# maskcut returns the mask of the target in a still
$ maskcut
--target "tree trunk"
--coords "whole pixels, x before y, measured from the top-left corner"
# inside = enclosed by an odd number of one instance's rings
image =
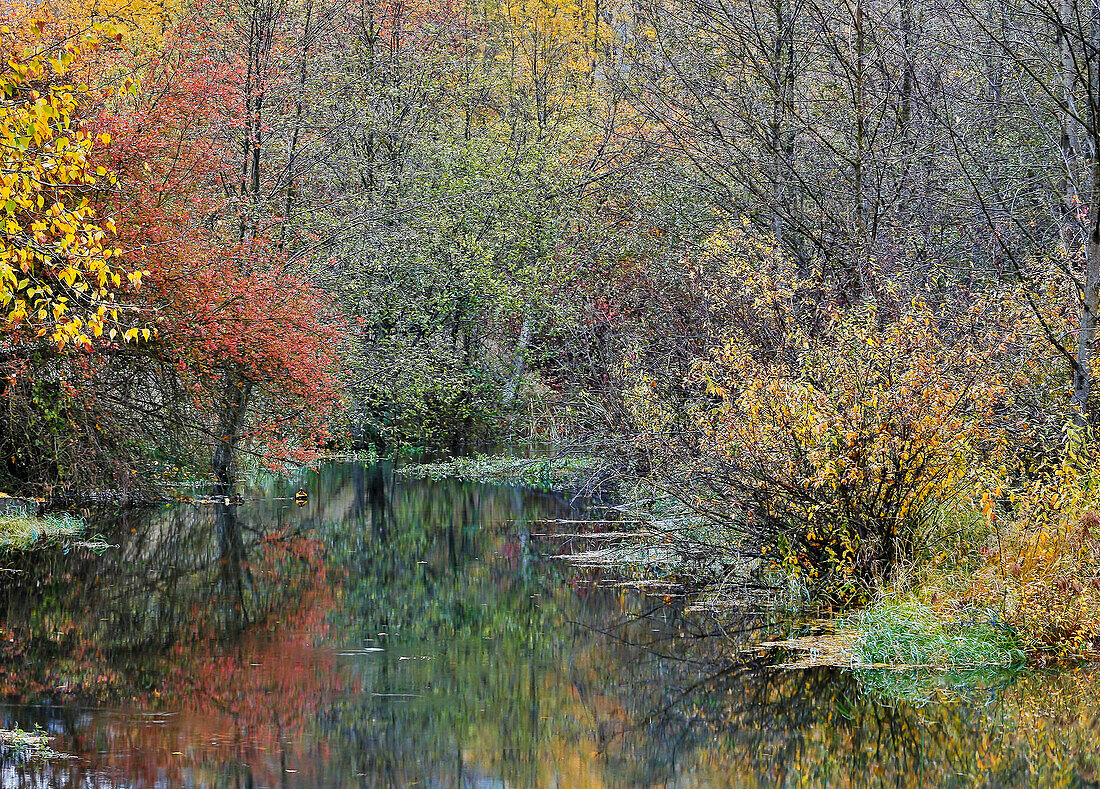
[[[236,453],[237,445],[244,427],[248,406],[251,385],[234,373],[228,373],[226,379],[222,411],[219,417],[217,440],[212,460],[212,465],[215,478],[215,496],[231,497],[235,494],[237,480]]]
[[[514,403],[519,382],[525,370],[525,362],[526,350],[529,344],[532,330],[531,326],[530,309],[524,315],[513,363],[511,376],[506,385],[502,395],[502,403],[505,408],[510,408]]]
[[[1061,38],[1064,94],[1062,147],[1066,162],[1066,224],[1074,223],[1081,206],[1075,190],[1076,161],[1082,156],[1087,156],[1089,181],[1088,228],[1084,244],[1085,270],[1080,292],[1079,332],[1073,379],[1073,400],[1077,410],[1077,422],[1083,426],[1094,421],[1090,406],[1092,383],[1091,367],[1097,331],[1097,317],[1100,310],[1100,119],[1097,115],[1095,102],[1100,95],[1100,66],[1097,62],[1095,46],[1100,32],[1094,24],[1089,42],[1094,53],[1086,57],[1087,69],[1086,75],[1089,113],[1084,131],[1087,136],[1087,149],[1083,151],[1076,132],[1081,122],[1073,117],[1075,107],[1072,89],[1077,85],[1078,73],[1068,37],[1068,23],[1075,8],[1073,0],[1063,0]],[[1068,234],[1071,241],[1075,233]]]
[[[1097,317],[1100,310],[1100,159],[1094,151],[1091,156],[1091,194],[1089,231],[1085,247],[1085,275],[1080,297],[1080,310],[1078,344],[1073,379],[1073,399],[1078,411],[1079,424],[1089,424],[1092,420],[1090,405],[1092,383],[1091,366],[1097,331]],[[1093,134],[1092,144],[1094,148],[1100,148],[1100,139],[1096,139],[1097,134]]]

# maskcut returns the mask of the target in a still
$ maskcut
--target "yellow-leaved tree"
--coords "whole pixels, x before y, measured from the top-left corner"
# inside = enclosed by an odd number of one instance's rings
[[[91,349],[94,339],[104,335],[132,340],[149,336],[149,330],[123,323],[134,314],[116,298],[123,287],[138,288],[143,272],[125,270],[120,264],[121,251],[111,243],[115,230],[110,218],[98,216],[93,203],[96,193],[115,184],[111,172],[90,160],[96,141],[79,118],[84,100],[92,95],[87,86],[68,84],[64,77],[80,56],[111,31],[98,25],[89,32],[51,50],[24,49],[17,53],[17,38],[7,26],[0,30],[6,41],[7,56],[0,72],[0,308],[7,324],[7,343],[47,336],[61,350],[75,345]],[[97,140],[106,145],[110,138],[104,133]]]

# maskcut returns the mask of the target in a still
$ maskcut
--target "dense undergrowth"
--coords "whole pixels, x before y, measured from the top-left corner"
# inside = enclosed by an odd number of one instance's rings
[[[793,650],[819,654],[811,663],[852,666],[984,667],[1100,659],[1100,455],[1087,431],[1068,430],[1058,463],[1033,476],[982,491],[967,484],[910,523],[904,549],[870,573],[860,572],[862,541],[840,522],[805,520],[762,527],[748,508],[699,495],[678,513],[649,514],[639,535],[601,556],[642,577],[676,579],[705,606],[720,608],[765,604],[812,613],[811,620],[826,622],[824,635],[792,641]]]
[[[1089,417],[1071,395],[1064,367],[1046,350],[1044,332],[1066,315],[1025,308],[1010,286],[959,302],[915,289],[903,297],[899,289],[842,309],[828,302],[781,256],[736,230],[716,243],[698,270],[709,270],[709,305],[723,328],[708,354],[692,362],[678,386],[628,364],[630,418],[636,428],[629,457],[645,456],[648,468],[638,479],[639,498],[674,500],[675,514],[638,507],[645,528],[633,542],[651,552],[619,550],[618,557],[662,556],[638,573],[681,579],[703,606],[757,605],[765,588],[773,604],[812,611],[845,646],[835,661],[853,665],[978,666],[1100,658],[1100,442]]]
[[[715,609],[769,607],[803,614],[818,634],[786,641],[787,653],[797,653],[799,665],[920,667],[952,670],[1099,659],[1100,643],[1100,459],[1069,448],[1059,469],[992,502],[989,494],[960,498],[921,521],[911,536],[912,551],[882,575],[862,578],[855,572],[835,572],[838,562],[851,561],[858,550],[792,559],[794,543],[781,528],[762,537],[743,521],[718,522],[717,511],[683,507],[675,515],[667,508],[658,516],[641,506],[633,511],[645,525],[628,540],[614,539],[603,548],[581,556],[579,560],[615,564],[633,578],[668,581],[695,598],[697,606]],[[832,572],[826,583],[813,583]]]
[[[1100,459],[1087,433],[1069,431],[1060,463],[1012,489],[972,496],[971,502],[960,502],[920,536],[920,549],[890,580],[866,591],[867,605],[838,624],[859,635],[859,658],[868,663],[959,664],[1004,664],[1100,658],[1100,543],[1098,539],[1100,496]]]

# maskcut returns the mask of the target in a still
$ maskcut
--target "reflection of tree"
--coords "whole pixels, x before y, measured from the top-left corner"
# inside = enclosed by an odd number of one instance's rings
[[[41,643],[31,661],[43,677],[89,675],[68,684],[70,696],[116,704],[130,697],[172,713],[160,727],[136,733],[134,727],[106,719],[93,725],[75,717],[67,721],[68,740],[57,744],[85,754],[118,753],[92,759],[92,769],[112,769],[141,787],[157,774],[183,779],[181,762],[194,772],[220,771],[222,781],[272,781],[292,761],[302,782],[313,769],[348,777],[361,773],[398,786],[423,775],[482,775],[497,769],[482,756],[491,748],[502,763],[523,764],[513,774],[532,776],[538,769],[546,717],[554,716],[554,704],[544,705],[546,667],[562,660],[555,603],[529,565],[528,516],[558,506],[541,497],[468,485],[395,484],[385,469],[350,467],[320,475],[309,482],[309,505],[301,510],[255,504],[240,509],[180,507],[144,519],[131,515],[110,538],[120,546],[102,557],[56,557],[33,571],[50,591],[47,609],[72,619],[74,636],[54,644],[31,612],[44,610],[42,597],[11,586],[6,621],[24,644]],[[384,645],[388,652],[340,659],[318,646],[330,639],[344,645]],[[10,671],[10,692],[27,701],[40,701],[49,681],[19,684]],[[218,743],[200,742],[213,733]]]
[[[46,689],[57,691],[56,696],[115,701],[140,694],[153,685],[155,668],[167,652],[183,650],[198,640],[225,639],[243,624],[246,610],[261,620],[288,602],[307,579],[302,547],[309,540],[288,534],[284,528],[245,526],[232,507],[217,505],[114,513],[110,528],[99,526],[114,546],[99,557],[80,550],[11,557],[14,572],[0,574],[4,634],[8,636],[0,646],[0,690],[8,699],[37,698]],[[254,567],[270,565],[285,575],[278,583],[252,583]],[[272,512],[255,509],[247,515],[248,524],[278,523]]]
[[[215,526],[218,538],[221,585],[219,599],[222,603],[223,616],[220,631],[231,632],[246,627],[249,621],[249,613],[245,597],[246,585],[251,588],[252,575],[246,560],[246,553],[236,505],[220,502],[215,505]]]
[[[332,551],[345,556],[349,574],[342,627],[351,642],[385,645],[387,653],[355,666],[368,696],[343,703],[328,730],[339,741],[359,744],[335,756],[340,774],[371,774],[377,785],[402,786],[428,768],[437,777],[476,776],[498,768],[470,752],[485,752],[486,738],[522,772],[538,766],[544,670],[551,659],[545,652],[553,638],[552,608],[542,608],[542,582],[523,570],[523,551],[513,550],[527,532],[526,519],[542,508],[534,498],[512,492],[459,483],[398,483],[392,486],[387,506],[371,509],[371,523],[333,535]],[[368,531],[377,537],[365,545],[353,536]],[[390,513],[389,529],[378,529],[378,519]],[[397,702],[389,693],[415,693]],[[482,711],[491,698],[491,711]]]
[[[530,537],[537,519],[563,514],[561,502],[505,488],[397,481],[385,467],[332,467],[306,481],[310,502],[303,509],[272,499],[299,486],[271,487],[267,499],[236,508],[184,507],[121,516],[107,536],[119,547],[102,555],[36,555],[18,582],[1,575],[4,631],[0,644],[0,688],[12,699],[38,705],[82,699],[51,713],[8,707],[6,725],[45,723],[63,734],[56,746],[83,754],[89,761],[55,768],[58,785],[322,786],[502,785],[513,787],[1079,785],[1096,780],[1100,733],[1100,684],[1087,669],[1048,677],[994,678],[981,690],[936,689],[899,675],[860,677],[830,670],[782,671],[740,648],[784,627],[763,615],[717,618],[686,613],[679,604],[604,586],[562,563],[536,560],[557,545]],[[117,715],[94,708],[135,703],[142,714]]]
[[[619,724],[603,737],[602,757],[610,786],[681,785],[687,779],[705,786],[1087,786],[1096,780],[1097,748],[1100,743],[1100,687],[1090,670],[1043,676],[965,678],[967,694],[939,678],[891,676],[876,685],[894,691],[890,698],[867,690],[872,679],[830,669],[780,670],[735,653],[728,641],[686,639],[681,636],[690,625],[670,606],[658,618],[624,619],[617,628],[603,620],[592,624],[616,637],[616,644],[595,645],[574,664],[573,683],[579,686],[598,684],[599,694],[586,694],[586,705],[598,719]],[[604,712],[612,702],[618,707],[614,716]],[[758,622],[751,618],[744,623],[751,629]]]

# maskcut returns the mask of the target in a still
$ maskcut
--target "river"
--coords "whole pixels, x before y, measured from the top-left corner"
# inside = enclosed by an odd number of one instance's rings
[[[113,547],[101,552],[79,547],[8,559],[0,583],[0,724],[49,732],[53,748],[74,757],[36,765],[8,759],[0,768],[0,787],[493,787],[1096,786],[1100,776],[1100,680],[1088,666],[1052,673],[951,676],[780,669],[742,647],[787,627],[773,616],[735,611],[721,617],[689,613],[683,600],[624,589],[608,572],[578,568],[565,560],[585,511],[558,496],[499,486],[404,480],[386,467],[334,463],[303,479],[254,489],[240,506],[189,504],[95,515],[95,528]],[[300,484],[310,494],[304,507],[292,500]]]

